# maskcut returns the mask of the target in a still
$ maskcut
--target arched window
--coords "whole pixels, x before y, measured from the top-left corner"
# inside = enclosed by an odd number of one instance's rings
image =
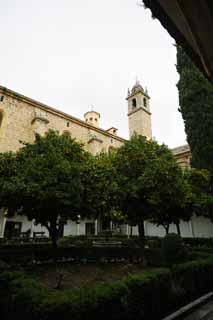
[[[132,101],[132,107],[135,108],[136,108],[137,104],[137,102],[135,98],[133,98]]]
[[[147,103],[146,98],[143,98],[143,104],[145,108],[147,105]]]

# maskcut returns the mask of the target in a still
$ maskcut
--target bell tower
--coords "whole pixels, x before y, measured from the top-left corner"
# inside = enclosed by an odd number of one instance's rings
[[[153,138],[152,137],[151,119],[151,115],[149,103],[150,98],[146,89],[145,92],[143,88],[137,80],[135,84],[133,87],[130,93],[130,90],[128,90],[128,95],[126,99],[128,102],[128,108],[129,130],[129,136],[131,137],[134,133],[145,136],[149,139]]]

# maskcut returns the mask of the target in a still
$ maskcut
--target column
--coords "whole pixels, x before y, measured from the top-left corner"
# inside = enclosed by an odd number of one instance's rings
[[[130,225],[126,224],[126,234],[129,239],[129,226]]]
[[[7,219],[6,217],[3,217],[2,224],[1,233],[0,234],[0,238],[4,238],[4,232]]]
[[[97,237],[98,233],[98,220],[96,218],[95,223],[95,234]]]
[[[192,218],[189,222],[192,235],[193,239],[195,237],[194,228],[194,227],[193,223]]]
[[[34,219],[32,219],[31,224],[31,226],[30,237],[33,238],[34,226]]]

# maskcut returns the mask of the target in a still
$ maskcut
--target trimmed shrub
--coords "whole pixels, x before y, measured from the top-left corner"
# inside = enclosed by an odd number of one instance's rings
[[[213,238],[183,238],[185,244],[190,247],[195,248],[212,248],[213,250]]]
[[[183,241],[181,237],[175,233],[169,233],[163,238],[162,243],[162,249],[165,263],[169,265],[182,261],[186,258],[187,252],[184,246],[184,245]]]
[[[56,320],[60,319],[67,320],[73,319],[78,320],[100,319],[125,320],[153,320],[160,319],[183,305],[188,303],[199,296],[213,290],[213,255],[205,260],[194,261],[174,266],[170,271],[167,269],[160,269],[150,272],[144,272],[144,274],[139,276],[131,276],[119,282],[108,285],[100,285],[93,287],[86,287],[79,290],[72,290],[60,292],[54,292],[45,288],[34,280],[30,279],[21,273],[9,272],[0,275],[0,316],[1,320],[11,320],[15,318],[20,318],[23,320]]]

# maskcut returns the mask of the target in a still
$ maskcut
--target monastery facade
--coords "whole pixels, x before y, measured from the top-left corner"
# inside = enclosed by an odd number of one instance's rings
[[[79,119],[8,89],[4,87],[0,86],[0,152],[13,151],[17,150],[22,146],[20,141],[28,142],[30,143],[34,141],[35,133],[43,134],[50,129],[57,130],[60,134],[64,133],[68,133],[73,137],[83,144],[86,150],[95,155],[102,151],[109,152],[114,148],[118,148],[124,143],[125,139],[117,135],[117,129],[112,127],[107,130],[101,129],[99,126],[100,114],[95,111],[88,111],[84,116],[84,120]],[[130,137],[135,133],[143,135],[150,139],[152,138],[151,114],[150,109],[150,98],[147,91],[143,89],[139,82],[136,82],[126,98],[128,106],[129,133]],[[20,216],[9,218],[2,212],[0,214],[0,237],[15,237],[28,231],[31,236],[40,235],[48,236],[47,229],[39,225],[34,225],[34,221],[28,221],[26,217]],[[98,234],[99,232],[109,228],[115,232],[119,232],[129,234],[131,228],[127,225],[116,225],[111,222],[109,225],[99,221],[85,220],[78,223],[70,221],[64,226],[63,235]],[[208,219],[194,217],[189,223],[181,222],[181,232],[183,236],[196,237],[210,237],[213,233],[213,225]],[[179,164],[183,167],[188,167],[190,159],[190,151],[188,145],[184,145],[176,148],[172,150]],[[166,233],[163,228],[155,226],[149,222],[145,222],[145,229],[146,235],[155,235],[162,236]],[[133,227],[133,234],[137,234],[137,227]],[[176,232],[175,226],[171,226],[170,231]]]

